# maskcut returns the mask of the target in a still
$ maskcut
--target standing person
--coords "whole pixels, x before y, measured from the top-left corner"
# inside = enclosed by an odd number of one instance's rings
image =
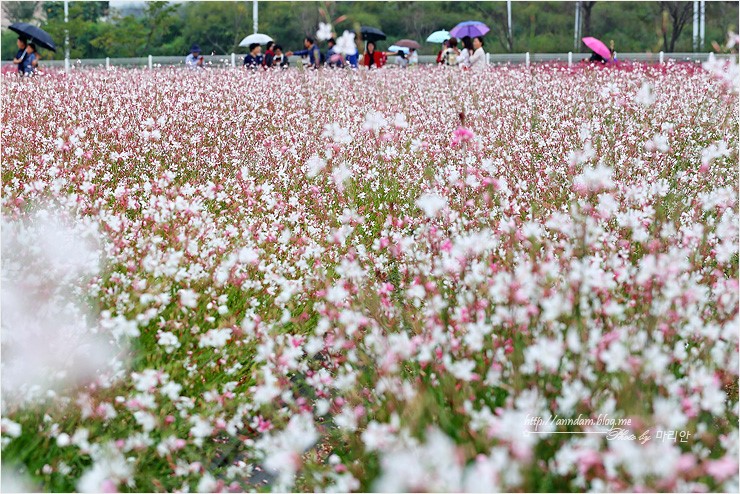
[[[185,62],[187,67],[192,69],[199,68],[203,68],[203,56],[200,55],[201,51],[199,46],[197,44],[193,44],[190,49],[190,54],[186,56]]]
[[[18,50],[14,59],[13,58],[13,63],[17,65],[17,71],[21,76],[24,72],[24,67],[25,59],[27,55],[26,51],[27,45],[27,41],[20,37],[17,40],[17,44]]]
[[[410,53],[408,57],[409,64],[410,66],[417,65],[418,65],[418,54],[416,49],[414,48],[410,48]]]
[[[369,41],[366,45],[366,50],[364,54],[363,61],[363,65],[369,69],[372,68],[379,68],[383,66],[384,60],[383,54],[375,49],[375,44],[373,41]]]
[[[442,47],[438,53],[436,61],[436,63],[441,65],[445,63],[443,59],[444,52],[446,51],[449,46],[449,40],[445,40],[442,44]]]
[[[472,39],[468,36],[466,36],[461,39],[462,44],[462,48],[460,52],[460,58],[458,62],[462,69],[470,69],[470,58],[474,51]]]
[[[473,39],[472,45],[475,51],[470,57],[470,65],[471,69],[479,71],[484,69],[486,65],[486,54],[483,48],[484,44],[483,37],[478,36]]]
[[[269,41],[266,45],[266,50],[264,56],[262,60],[262,66],[265,68],[269,68],[273,66],[275,54],[274,51],[274,47],[277,45],[273,41]]]
[[[306,36],[304,39],[304,50],[300,50],[295,52],[290,51],[285,54],[289,57],[294,55],[303,57],[308,56],[308,67],[313,68],[319,68],[321,61],[321,54],[320,50],[311,36]]]
[[[444,65],[449,66],[456,66],[459,62],[460,55],[460,51],[457,47],[457,38],[451,38],[448,43],[448,47],[442,55],[442,60]]]
[[[287,68],[289,65],[289,61],[287,56],[283,52],[283,47],[280,45],[275,45],[274,47],[275,55],[273,61],[273,66],[283,68]]]
[[[258,43],[253,43],[249,45],[249,53],[245,56],[243,66],[251,68],[255,68],[262,65],[261,45]]]

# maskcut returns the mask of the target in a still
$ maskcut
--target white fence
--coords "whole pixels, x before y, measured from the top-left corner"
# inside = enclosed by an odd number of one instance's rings
[[[70,60],[70,69],[99,68],[97,67],[145,68],[152,69],[162,67],[184,66],[184,56],[151,56],[146,57],[126,58],[83,59]],[[574,53],[570,52],[541,54],[537,53],[521,53],[511,54],[489,53],[487,57],[489,64],[522,64],[529,65],[535,63],[567,63],[571,65],[590,57],[591,53]],[[617,60],[648,63],[685,62],[699,63],[707,60],[709,53],[660,53],[617,53]],[[241,67],[245,54],[204,56],[204,63],[208,66],[216,68],[232,68]],[[65,60],[41,60],[41,67],[65,68]],[[432,64],[436,63],[436,57],[432,55],[419,55],[419,64]],[[732,57],[737,61],[737,55],[720,54],[715,57],[722,59],[728,59]],[[295,67],[300,64],[300,59],[296,57],[290,57],[291,65]],[[393,57],[389,57],[389,64],[393,64]],[[8,65],[9,61],[2,64]]]

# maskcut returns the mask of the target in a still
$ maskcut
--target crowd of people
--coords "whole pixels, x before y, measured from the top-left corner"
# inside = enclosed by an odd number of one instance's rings
[[[345,54],[335,50],[337,42],[334,38],[327,39],[327,51],[322,51],[315,39],[311,36],[305,36],[303,49],[295,51],[284,51],[282,46],[272,41],[266,42],[264,53],[261,44],[253,43],[249,45],[247,54],[243,60],[242,67],[254,69],[260,68],[267,69],[275,67],[280,68],[286,68],[290,66],[289,57],[294,56],[301,57],[303,65],[308,68],[328,67],[333,68],[356,68],[363,66],[369,69],[380,68],[387,64],[389,56],[395,56],[397,65],[402,68],[418,64],[418,54],[416,48],[400,49],[396,51],[384,51],[376,49],[376,41],[367,41],[362,57],[355,48],[355,53]],[[186,66],[190,68],[203,68],[203,59],[199,45],[193,44],[185,60]]]
[[[443,43],[443,47],[438,53],[436,62],[441,65],[461,67],[464,70],[481,70],[486,64],[486,54],[483,47],[485,43],[482,37],[478,36],[472,38],[468,36],[460,38],[460,43],[461,47],[458,47],[458,40],[453,37]]]

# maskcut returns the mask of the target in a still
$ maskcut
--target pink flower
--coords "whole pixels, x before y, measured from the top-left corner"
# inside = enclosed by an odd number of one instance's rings
[[[461,144],[461,143],[465,143],[471,141],[474,137],[474,133],[469,129],[460,125],[453,133],[452,146],[457,146]]]
[[[713,478],[719,482],[721,482],[730,477],[738,474],[738,465],[737,460],[732,458],[729,456],[725,456],[719,460],[709,461],[707,465],[706,470]]]

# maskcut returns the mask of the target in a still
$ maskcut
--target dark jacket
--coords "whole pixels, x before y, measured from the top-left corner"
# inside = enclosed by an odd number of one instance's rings
[[[243,65],[246,66],[254,67],[262,65],[262,55],[254,56],[250,53],[245,56]]]
[[[293,55],[302,57],[307,55],[309,58],[309,65],[314,67],[318,67],[321,62],[321,54],[320,50],[316,44],[315,44],[310,48],[294,52],[293,51]]]
[[[274,56],[274,51],[272,50],[267,50],[264,55],[263,59],[262,64],[264,67],[269,68],[273,66]]]

